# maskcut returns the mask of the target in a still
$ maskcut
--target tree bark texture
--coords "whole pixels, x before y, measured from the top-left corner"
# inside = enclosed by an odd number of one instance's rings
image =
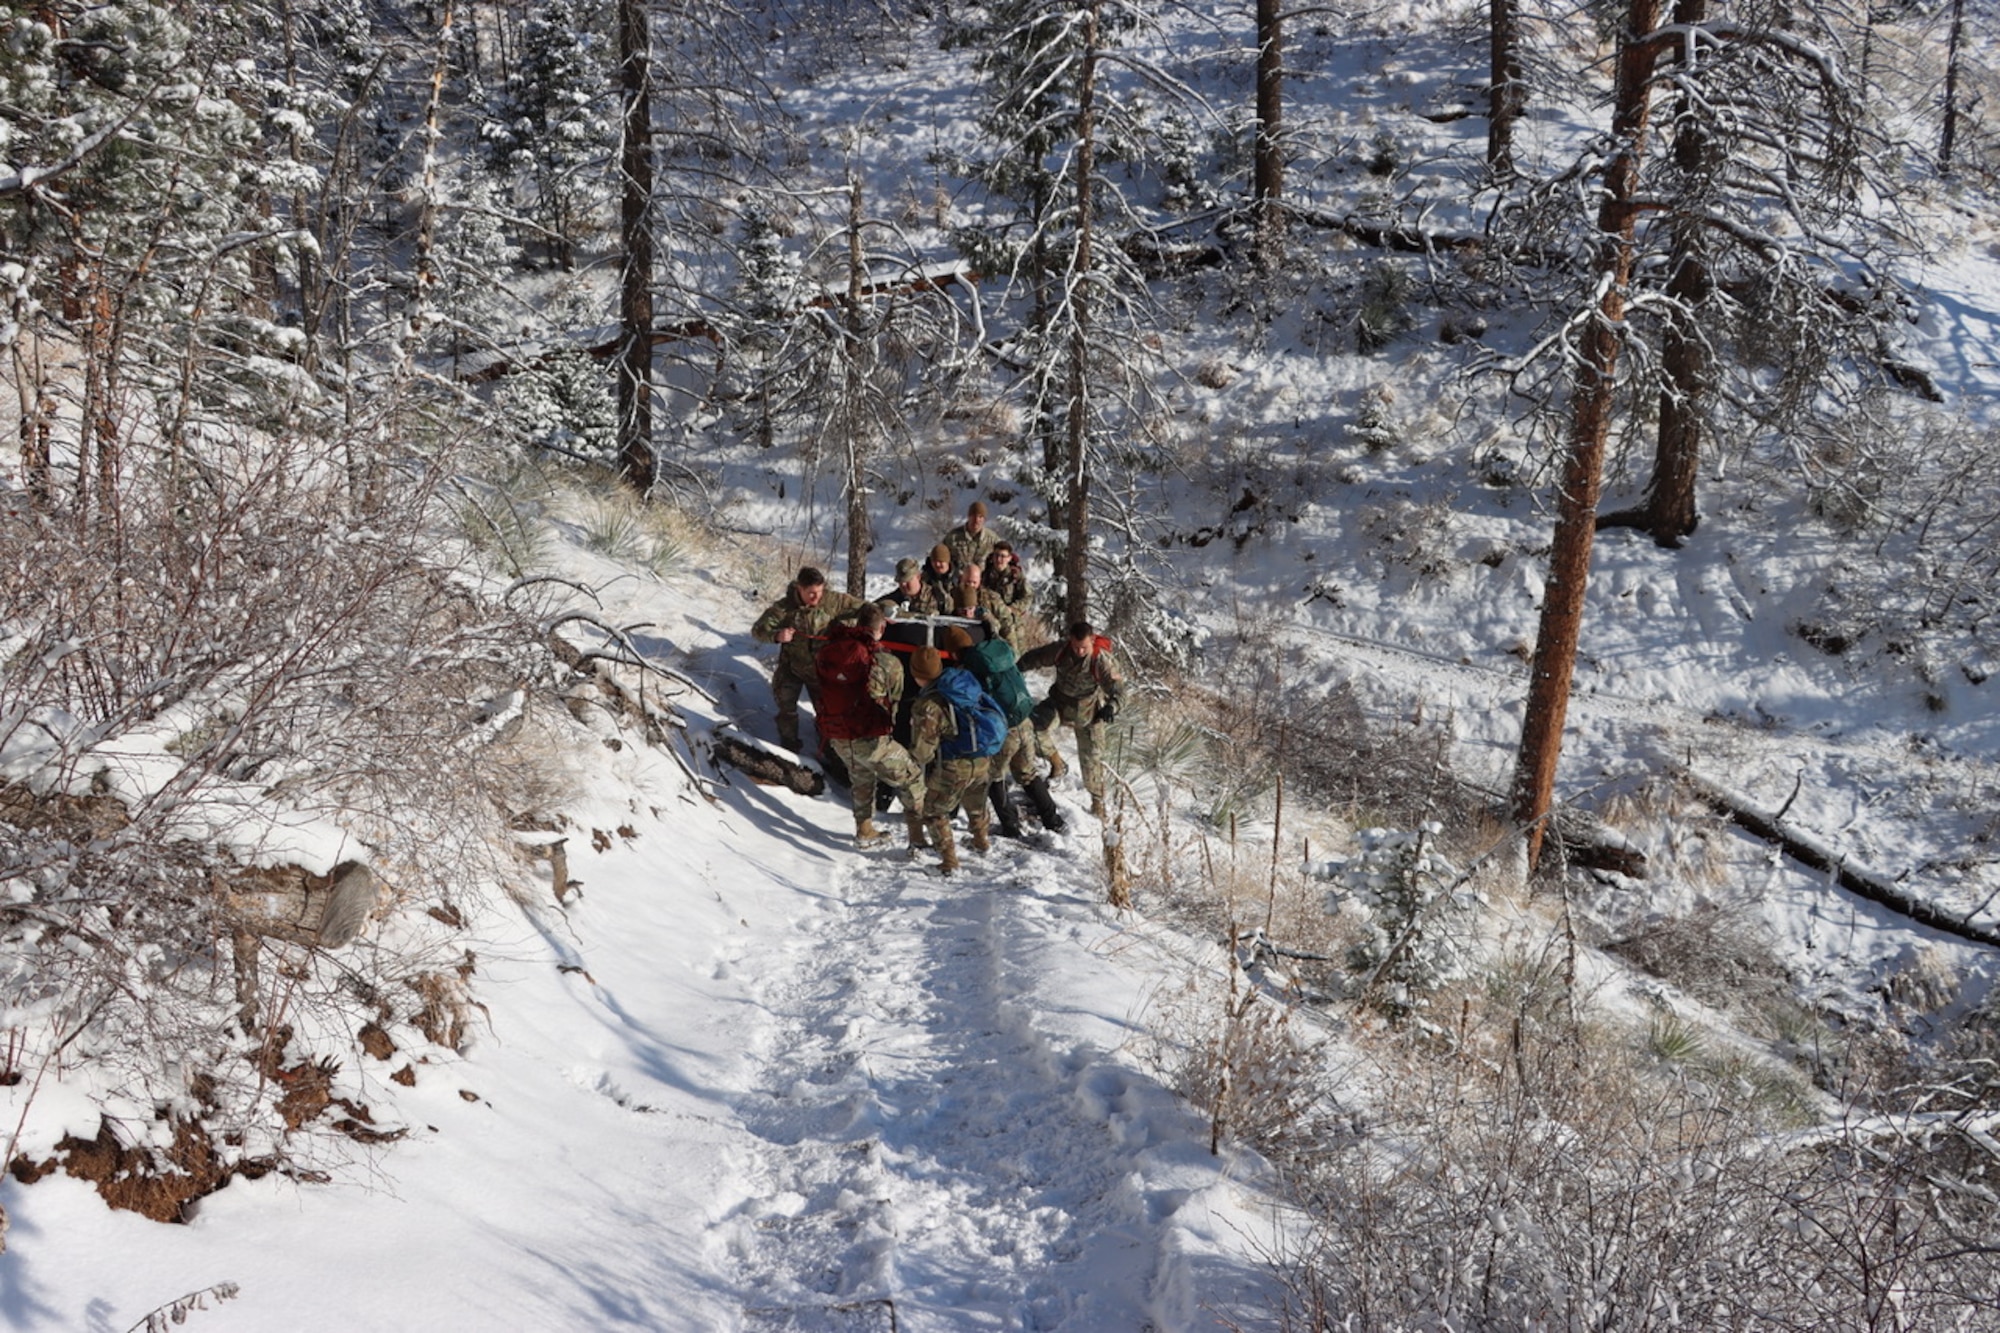
[[[1256,35],[1258,47],[1256,74],[1256,130],[1253,146],[1252,204],[1256,233],[1256,258],[1259,266],[1269,271],[1277,265],[1281,243],[1284,159],[1281,138],[1283,99],[1283,52],[1281,0],[1256,0]]]
[[[1489,125],[1486,154],[1489,171],[1496,177],[1512,174],[1514,129],[1526,105],[1526,89],[1519,51],[1519,23],[1518,0],[1489,0],[1490,56],[1489,85]]]
[[[1067,450],[1067,546],[1064,569],[1066,618],[1071,622],[1088,619],[1088,503],[1089,371],[1094,183],[1094,99],[1099,53],[1100,4],[1094,2],[1087,12],[1078,87],[1077,145],[1075,158],[1078,228],[1067,298],[1071,302]]]
[[[654,243],[650,223],[654,168],[652,150],[650,36],[645,0],[618,0],[618,29],[623,122],[620,153],[622,259],[620,277],[621,344],[616,367],[617,430],[620,479],[643,495],[650,491],[656,476],[652,420],[652,351]]]
[[[869,391],[871,347],[863,304],[867,287],[862,239],[863,195],[859,176],[850,176],[847,226],[849,279],[845,305],[847,343],[842,363],[845,380],[841,410],[845,425],[843,437],[847,466],[846,486],[848,545],[846,592],[859,598],[866,595],[867,557],[873,544],[867,501],[868,416],[863,406]]]
[[[1617,64],[1609,154],[1605,163],[1595,267],[1600,283],[1595,314],[1583,337],[1573,390],[1567,452],[1562,471],[1557,516],[1513,786],[1513,814],[1524,833],[1530,867],[1537,862],[1550,809],[1579,640],[1608,432],[1614,399],[1639,208],[1637,190],[1650,104],[1650,78],[1655,57],[1642,40],[1658,26],[1662,0],[1631,0]]]

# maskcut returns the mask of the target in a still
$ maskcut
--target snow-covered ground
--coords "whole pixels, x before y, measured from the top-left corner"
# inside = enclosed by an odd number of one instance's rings
[[[584,798],[569,810],[568,854],[581,891],[559,906],[545,887],[483,885],[466,946],[476,954],[474,1037],[461,1055],[433,1047],[351,1062],[340,1079],[404,1140],[326,1163],[330,1184],[235,1180],[177,1227],[107,1210],[87,1185],[60,1175],[0,1189],[12,1225],[0,1266],[0,1326],[127,1330],[179,1298],[234,1283],[188,1319],[206,1329],[1161,1330],[1255,1324],[1275,1296],[1265,1260],[1285,1227],[1262,1162],[1230,1145],[1210,1156],[1207,1124],[1163,1087],[1154,1060],[1161,995],[1221,966],[1221,947],[1159,919],[1142,883],[1135,913],[1105,906],[1098,831],[1069,787],[1073,834],[996,848],[950,881],[892,851],[854,852],[846,806],[732,779],[704,798],[666,757],[602,721],[571,748]],[[1518,723],[1549,523],[1532,486],[1486,487],[1474,467],[1491,445],[1526,453],[1505,406],[1451,378],[1467,357],[1418,329],[1379,358],[1324,354],[1298,308],[1250,334],[1200,320],[1175,344],[1174,410],[1197,450],[1149,483],[1178,540],[1161,557],[1176,612],[1273,659],[1303,709],[1350,682],[1379,716],[1448,719],[1463,772],[1502,785]],[[1614,532],[1600,539],[1562,777],[1564,795],[1597,803],[1680,763],[1777,808],[1796,826],[1954,910],[1994,923],[2000,870],[1991,847],[2000,800],[2000,680],[1954,670],[1927,684],[1882,656],[1816,654],[1794,634],[1843,549],[1799,509],[1762,511],[1755,482],[1705,477],[1705,523],[1684,551]],[[558,564],[607,599],[603,613],[719,700],[682,699],[698,734],[722,721],[770,737],[764,662],[745,630],[799,562],[842,549],[828,477],[802,487],[793,458],[748,450],[725,461],[730,522],[769,538],[739,566],[645,581],[566,549]],[[1711,879],[1585,886],[1581,905],[1607,923],[1671,915],[1710,900],[1746,906],[1812,997],[1858,1009],[1881,976],[1924,955],[1961,981],[1959,1009],[1987,993],[1992,956],[1855,899],[1750,839],[1717,829]],[[933,146],[964,148],[966,89],[935,50],[797,95],[811,139],[866,120],[888,197]],[[1345,45],[1324,36],[1303,43],[1298,94],[1353,140],[1450,85],[1415,37]],[[2000,265],[1990,248],[1966,248],[1930,274],[1930,316],[1911,335],[1969,417],[1987,411],[2000,384],[1987,346],[2000,319]],[[896,555],[924,548],[974,498],[1009,489],[1006,458],[927,471],[930,450],[909,471],[910,505],[878,496],[877,586]],[[0,1088],[0,1110],[31,1156],[98,1125],[94,1108],[57,1086]],[[1401,444],[1373,452],[1346,438],[1360,400],[1389,385]],[[1387,521],[1444,509],[1450,521],[1423,539],[1443,561],[1423,575],[1401,561]],[[1210,358],[1238,369],[1213,389],[1191,377]]]
[[[333,1185],[239,1180],[199,1204],[189,1225],[165,1226],[106,1209],[90,1186],[60,1175],[0,1193],[13,1221],[0,1271],[0,1323],[22,1329],[127,1329],[176,1298],[232,1282],[238,1294],[190,1316],[195,1328],[226,1329],[1185,1329],[1266,1305],[1269,1279],[1256,1258],[1273,1225],[1256,1160],[1208,1153],[1208,1125],[1163,1088],[1149,1065],[1148,1004],[1165,978],[1219,962],[1216,948],[1104,906],[1093,820],[1076,808],[1073,837],[999,845],[952,880],[896,851],[854,852],[846,803],[735,782],[703,800],[665,755],[625,735],[617,752],[579,736],[587,797],[571,812],[570,869],[581,890],[559,907],[543,886],[521,903],[493,893],[465,944],[477,957],[475,1034],[462,1058],[437,1048],[360,1061],[341,1081],[405,1140],[336,1165]],[[735,594],[688,595],[655,585],[623,608],[710,670],[711,684],[761,690]],[[22,1149],[39,1156],[64,1129],[95,1133],[95,1109],[46,1090]],[[414,1057],[413,1087],[387,1081]]]

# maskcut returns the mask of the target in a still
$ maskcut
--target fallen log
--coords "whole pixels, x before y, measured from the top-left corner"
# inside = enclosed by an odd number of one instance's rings
[[[1779,847],[1786,855],[1813,870],[1830,875],[1841,888],[1945,934],[1992,947],[2000,947],[2000,930],[1947,914],[1936,905],[1911,894],[1885,873],[1861,866],[1838,849],[1781,822],[1782,811],[1773,812],[1759,806],[1748,797],[1685,768],[1677,768],[1676,775],[1698,799],[1747,832]]]
[[[784,787],[800,795],[817,796],[825,792],[826,782],[824,775],[817,770],[760,745],[729,735],[716,735],[710,742],[711,753],[716,762],[736,769],[761,785]]]

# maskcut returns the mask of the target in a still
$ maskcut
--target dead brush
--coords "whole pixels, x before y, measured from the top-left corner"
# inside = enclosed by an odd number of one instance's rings
[[[1707,891],[1717,890],[1732,882],[1736,871],[1728,859],[1730,844],[1726,817],[1675,782],[1649,782],[1633,791],[1619,791],[1606,798],[1600,813],[1604,822],[1644,847],[1651,879]]]
[[[1319,1332],[1352,1327],[1645,1328],[1669,1309],[1675,1327],[1961,1327],[1986,1305],[2000,1262],[1990,1247],[1964,1240],[1992,1235],[1997,1211],[1989,1191],[1966,1187],[1952,1155],[1961,1139],[1898,1122],[1797,1132],[1796,1110],[1730,1078],[1696,1079],[1641,1053],[1642,1037],[1590,1016],[1573,1026],[1548,999],[1556,972],[1516,965],[1509,985],[1462,992],[1459,1020],[1443,1040],[1373,1042],[1367,1137],[1330,1143],[1292,1176],[1314,1225],[1277,1266],[1288,1292],[1281,1327]]]
[[[1369,719],[1350,686],[1343,683],[1317,699],[1303,700],[1269,667],[1253,664],[1214,695],[1215,729],[1227,739],[1222,758],[1231,771],[1280,770],[1296,799],[1337,807],[1355,824],[1372,823],[1408,826],[1429,818],[1452,828],[1470,827],[1486,816],[1486,795],[1457,776],[1450,763],[1451,738],[1445,728],[1421,719],[1387,724]]]
[[[1603,949],[1647,973],[1669,982],[1692,998],[1724,1012],[1747,1013],[1760,1002],[1791,993],[1791,983],[1768,938],[1747,907],[1706,902],[1690,911],[1639,924],[1604,944]]]

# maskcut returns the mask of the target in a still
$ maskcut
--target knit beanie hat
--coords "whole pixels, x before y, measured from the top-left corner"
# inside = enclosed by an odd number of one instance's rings
[[[974,500],[969,506],[967,512],[968,518],[975,517],[983,518],[987,516],[987,507],[983,501]]]
[[[970,649],[974,646],[970,635],[964,628],[957,626],[948,626],[938,636],[939,647],[947,651],[958,652]]]
[[[933,547],[930,557],[931,561],[941,561],[949,564],[953,557],[949,547],[941,542]]]
[[[978,588],[965,584],[960,584],[954,588],[954,604],[957,610],[962,612],[971,610],[977,607],[979,592]]]
[[[913,678],[921,685],[928,685],[940,675],[943,668],[941,657],[937,649],[930,646],[923,646],[916,649],[910,656],[910,671]]]

